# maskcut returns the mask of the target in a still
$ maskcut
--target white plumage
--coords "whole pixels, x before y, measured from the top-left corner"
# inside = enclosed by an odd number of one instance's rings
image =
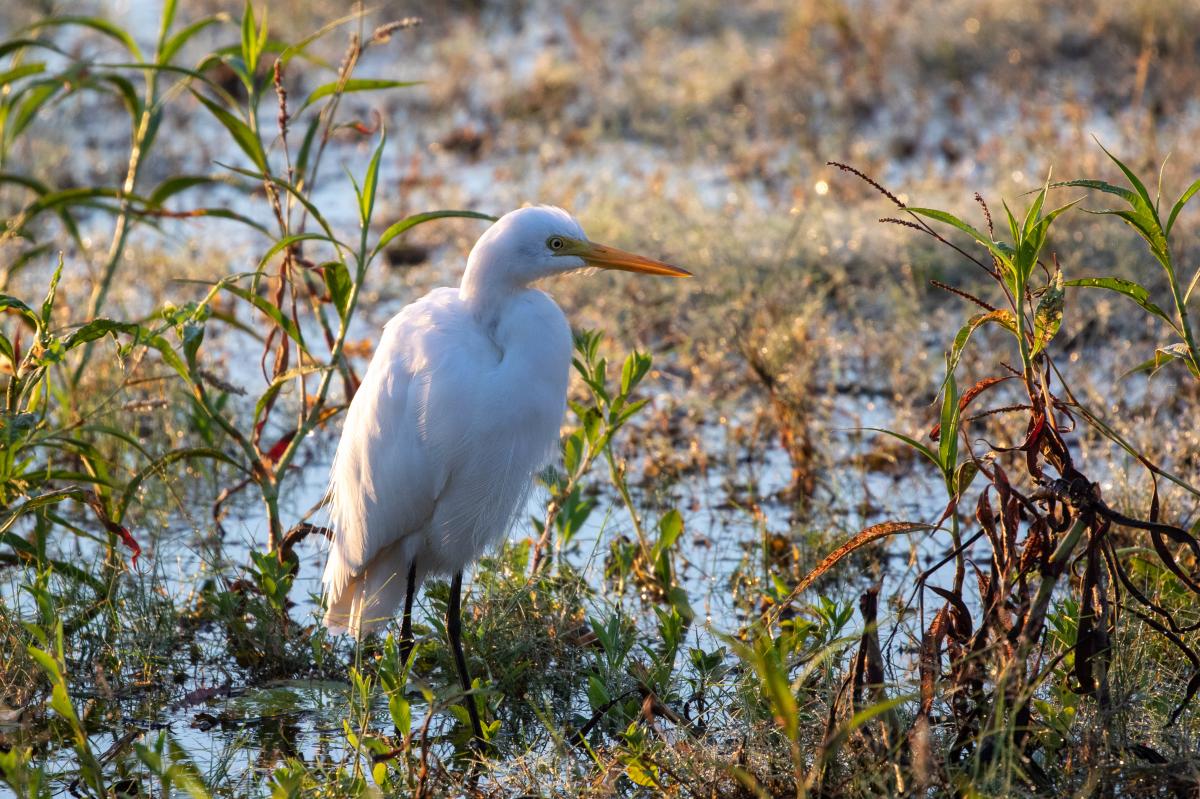
[[[331,630],[363,635],[389,620],[426,575],[457,574],[506,534],[529,489],[532,476],[555,451],[564,410],[572,346],[569,324],[550,296],[529,286],[538,279],[591,265],[676,276],[687,275],[683,270],[589,242],[577,222],[561,209],[541,206],[512,211],[489,228],[472,249],[460,288],[439,288],[403,309],[388,322],[360,386],[349,407],[331,473],[329,515],[334,536],[323,578],[328,608],[324,621]]]

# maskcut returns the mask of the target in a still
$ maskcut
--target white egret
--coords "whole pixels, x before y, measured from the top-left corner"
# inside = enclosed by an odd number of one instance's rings
[[[674,277],[691,275],[683,269],[589,241],[577,221],[560,208],[537,206],[511,211],[492,225],[473,247],[459,288],[438,287],[391,318],[348,410],[331,472],[329,510],[333,539],[322,581],[327,599],[326,627],[360,637],[388,621],[403,601],[401,640],[405,660],[412,646],[411,615],[414,592],[426,575],[452,574],[447,630],[464,692],[472,687],[460,642],[460,595],[463,569],[506,534],[530,489],[533,476],[555,451],[564,412],[572,348],[571,332],[563,313],[547,294],[530,286],[539,279],[592,266]],[[466,701],[476,738],[482,737],[475,703]]]

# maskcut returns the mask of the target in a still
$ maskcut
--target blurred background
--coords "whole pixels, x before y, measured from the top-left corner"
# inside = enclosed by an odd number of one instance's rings
[[[383,218],[430,207],[463,207],[498,214],[524,202],[558,203],[577,214],[593,236],[648,248],[701,272],[690,299],[733,311],[769,277],[778,291],[826,292],[867,284],[871,291],[852,300],[876,315],[908,310],[928,289],[923,277],[948,257],[913,235],[874,224],[891,207],[868,186],[825,166],[830,159],[854,165],[912,203],[971,215],[977,191],[996,209],[1047,179],[1113,176],[1097,139],[1141,173],[1162,171],[1166,185],[1182,187],[1198,166],[1200,134],[1200,7],[1188,0],[1061,2],[819,0],[814,2],[617,2],[605,3],[387,3],[311,45],[310,59],[291,62],[284,77],[294,96],[325,81],[351,34],[415,15],[422,23],[369,50],[359,75],[422,82],[409,90],[348,95],[344,108],[369,131],[384,125],[391,140],[384,162]],[[62,186],[120,183],[130,133],[118,118],[119,100],[89,93],[62,97],[10,159]],[[212,172],[216,161],[236,160],[225,137],[187,100],[176,107],[147,171],[147,181],[183,171]],[[454,240],[439,228],[388,254],[396,272],[378,277],[375,287],[389,297],[416,286],[453,280],[477,229],[465,224]],[[50,11],[101,14],[152,47],[159,11],[157,2],[18,3],[0,8],[0,25],[13,30]],[[346,13],[342,3],[276,2],[266,4],[272,37],[295,42]],[[1090,231],[1076,218],[1072,256],[1110,269],[1125,235],[1112,226]],[[353,171],[369,157],[372,138],[347,127],[337,141],[337,159]],[[172,249],[186,243],[195,261],[209,258],[210,244],[194,225],[174,228]],[[196,0],[180,9],[190,19],[218,11],[240,16],[240,4]],[[104,36],[69,33],[71,52],[106,54]],[[212,28],[188,45],[201,54],[225,36]],[[557,288],[586,315],[588,304],[572,299],[584,282]],[[231,241],[221,240],[217,259],[229,259]],[[658,292],[661,286],[622,286],[622,290]],[[839,294],[833,310],[845,310],[852,301]]]

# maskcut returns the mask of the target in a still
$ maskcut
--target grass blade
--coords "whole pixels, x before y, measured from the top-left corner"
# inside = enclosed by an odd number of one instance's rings
[[[297,111],[297,115],[315,103],[336,93],[340,94],[394,88],[402,88],[420,85],[423,81],[404,81],[381,79],[351,79],[344,82],[336,81],[324,84],[310,93]]]
[[[277,325],[307,354],[307,348],[302,337],[300,330],[293,320],[287,317],[282,310],[263,297],[230,282],[224,282],[221,288],[248,302],[267,316]]]
[[[260,172],[268,173],[268,165],[266,155],[258,135],[244,122],[231,113],[192,89],[193,94],[230,133],[238,145]]]
[[[133,38],[126,30],[111,22],[99,17],[76,15],[67,15],[49,18],[35,23],[19,32],[25,32],[39,30],[50,27],[79,26],[89,28],[121,43],[130,54],[139,62],[145,62],[143,54]]]
[[[1166,236],[1169,236],[1177,217],[1191,198],[1198,192],[1200,192],[1200,178],[1193,183],[1189,187],[1174,205],[1169,215],[1167,223],[1164,231]]]
[[[1115,292],[1127,297],[1136,303],[1146,311],[1166,322],[1174,330],[1178,331],[1176,324],[1164,310],[1151,301],[1148,290],[1136,282],[1114,277],[1086,277],[1065,281],[1063,286],[1099,288]]]
[[[432,220],[446,218],[462,218],[477,219],[494,222],[496,217],[474,211],[444,210],[411,215],[397,222],[388,227],[381,236],[372,253],[372,258],[398,236],[419,225]]]
[[[1010,261],[1009,254],[993,240],[983,233],[959,218],[947,212],[936,209],[929,208],[907,207],[907,211],[954,227],[970,236],[976,241],[984,246],[997,258],[1007,265]]]

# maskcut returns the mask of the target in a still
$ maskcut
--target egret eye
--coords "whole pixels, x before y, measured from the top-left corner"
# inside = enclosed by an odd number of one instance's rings
[[[561,251],[565,246],[565,242],[563,238],[554,235],[547,240],[547,245],[553,252]]]

